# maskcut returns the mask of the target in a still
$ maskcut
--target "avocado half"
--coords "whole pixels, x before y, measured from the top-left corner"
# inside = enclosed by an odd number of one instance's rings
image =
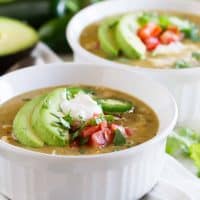
[[[30,53],[37,43],[39,39],[37,32],[31,27],[17,20],[9,18],[4,17],[0,17],[0,73],[3,73],[9,67],[14,64],[21,59],[24,58],[30,54]]]

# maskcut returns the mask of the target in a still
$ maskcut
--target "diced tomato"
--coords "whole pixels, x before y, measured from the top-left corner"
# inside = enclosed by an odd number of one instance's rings
[[[115,124],[111,124],[110,127],[111,131],[113,132],[120,127],[118,126],[120,125]]]
[[[92,126],[84,128],[81,133],[81,136],[85,138],[86,137],[87,137],[100,130],[100,126],[98,125],[94,126]]]
[[[180,41],[182,39],[182,35],[181,34],[177,34],[173,32],[170,30],[166,30],[160,37],[160,42],[163,44],[169,44],[173,42]]]
[[[155,37],[149,37],[151,38],[147,38],[144,42],[148,51],[151,51],[155,49],[160,43],[159,39]]]
[[[122,134],[125,138],[129,136],[127,135],[124,127],[116,124],[111,124],[110,127],[110,129],[114,135],[114,132],[118,129]]]
[[[101,131],[98,131],[94,133],[90,136],[89,144],[93,147],[102,147],[106,145],[106,141],[104,137],[103,131],[99,130]]]
[[[180,31],[178,27],[174,25],[171,25],[167,27],[167,30],[171,31],[176,34],[180,34]]]
[[[128,137],[132,136],[134,134],[133,130],[128,127],[125,127],[125,131]]]
[[[138,35],[143,41],[151,37],[157,37],[161,34],[162,30],[162,28],[156,24],[154,23],[150,23],[146,25],[138,30]]]
[[[100,129],[103,130],[106,128],[107,128],[108,124],[107,121],[103,121],[100,125]]]
[[[156,37],[158,37],[162,32],[162,28],[160,26],[156,25],[153,30],[151,36]]]
[[[104,133],[104,137],[107,143],[107,144],[111,144],[114,138],[114,132],[113,132],[108,128],[106,128],[103,133]]]

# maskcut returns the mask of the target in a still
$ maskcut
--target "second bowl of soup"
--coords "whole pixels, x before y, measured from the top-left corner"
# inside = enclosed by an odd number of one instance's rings
[[[200,110],[199,100],[200,60],[200,17],[199,15],[200,3],[196,2],[168,1],[149,1],[143,0],[134,1],[128,0],[122,1],[120,0],[116,2],[111,1],[97,4],[85,9],[74,17],[68,27],[67,36],[69,42],[74,52],[74,57],[77,62],[81,61],[88,62],[103,63],[114,66],[129,67],[131,70],[140,72],[157,79],[168,87],[175,97],[179,107],[179,123],[183,123],[187,121],[196,121],[200,120],[200,116],[198,114]]]
[[[138,199],[151,190],[158,180],[165,161],[165,144],[167,135],[171,132],[176,122],[177,114],[176,104],[168,91],[157,83],[129,70],[116,69],[112,67],[83,64],[64,64],[44,65],[20,70],[1,77],[0,84],[4,95],[1,99],[0,114],[0,192],[13,199],[20,200],[53,200],[59,197],[60,200],[68,199],[83,200],[100,200],[108,198],[112,200]],[[153,87],[154,91],[149,92],[148,87]]]

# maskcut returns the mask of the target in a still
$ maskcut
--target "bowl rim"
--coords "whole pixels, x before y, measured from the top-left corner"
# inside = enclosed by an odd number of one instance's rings
[[[90,155],[57,155],[49,154],[38,152],[23,148],[24,147],[18,147],[11,144],[5,142],[0,139],[0,150],[20,155],[27,156],[33,158],[54,159],[58,160],[62,159],[70,159],[75,160],[86,159],[90,159],[118,157],[124,156],[126,154],[128,155],[134,153],[139,152],[146,147],[150,146],[155,143],[165,139],[170,133],[170,132],[174,127],[176,123],[178,116],[178,110],[177,105],[174,98],[166,87],[154,80],[150,78],[132,71],[130,69],[126,68],[119,67],[107,65],[102,65],[106,67],[114,69],[112,70],[116,70],[127,71],[125,72],[136,74],[134,75],[139,76],[143,79],[154,84],[157,84],[161,89],[165,91],[166,95],[170,100],[172,104],[171,111],[172,109],[173,114],[167,127],[163,129],[161,134],[158,134],[149,140],[141,144],[122,150],[114,152],[112,152]],[[64,67],[68,68],[69,67],[75,67],[79,68],[81,67],[83,68],[88,66],[93,67],[101,68],[102,66],[98,64],[75,63],[71,62],[65,63],[56,62],[58,63],[45,64],[41,64],[36,66],[31,66],[11,72],[0,77],[0,81],[6,78],[15,75],[16,77],[18,73],[30,73],[33,69],[37,68],[38,72],[40,69],[51,67],[56,67],[56,65],[62,65],[62,69]]]
[[[84,56],[85,57],[90,57],[93,62],[102,62],[106,64],[107,65],[111,65],[115,64],[115,65],[123,67],[131,67],[132,70],[138,71],[143,71],[147,73],[150,72],[168,73],[172,73],[178,75],[183,75],[181,74],[187,75],[185,74],[189,72],[191,73],[195,71],[195,73],[199,72],[200,74],[200,67],[195,67],[179,69],[175,69],[171,68],[167,69],[159,69],[147,68],[134,65],[130,65],[122,63],[114,62],[91,53],[81,46],[79,40],[74,40],[73,38],[73,34],[71,34],[72,27],[75,26],[77,20],[81,17],[87,12],[90,12],[90,9],[93,9],[100,6],[105,5],[109,6],[113,4],[113,1],[105,1],[103,2],[99,2],[95,4],[89,6],[83,9],[73,16],[69,23],[66,27],[65,35],[68,42],[74,53],[78,52],[79,54]],[[200,6],[200,2],[193,0],[189,1],[191,2],[181,2],[189,5],[194,4],[194,6],[196,5]],[[185,12],[187,13],[194,14],[190,11]],[[174,0],[179,3],[182,1],[178,0]],[[122,2],[125,0],[117,0]],[[128,3],[128,1],[133,2],[130,0],[126,0]],[[92,23],[88,23],[87,25],[91,24]],[[116,14],[118,13],[117,11]],[[102,16],[105,17],[107,16]]]

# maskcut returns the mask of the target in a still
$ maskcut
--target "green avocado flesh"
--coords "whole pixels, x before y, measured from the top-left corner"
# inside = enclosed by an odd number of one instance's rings
[[[25,104],[20,110],[17,114],[14,120],[13,127],[13,131],[15,136],[20,142],[21,143],[27,146],[34,147],[41,147],[45,144],[44,143],[34,132],[31,125],[31,117],[34,109],[37,104],[41,101],[42,97],[38,97]]]
[[[34,46],[35,46],[38,41],[38,36],[36,31],[27,25],[19,21],[12,19],[4,17],[0,17],[0,57],[4,57],[10,55],[17,54],[15,53],[21,52]]]
[[[137,37],[136,31],[138,28],[138,24],[135,15],[130,15],[130,14],[122,17],[119,22],[116,29],[116,39],[120,48],[127,57],[131,58],[135,58],[139,59],[144,57],[146,52],[146,48],[145,46],[138,36]]]
[[[58,118],[55,116],[59,116],[61,98],[65,95],[66,97],[66,88],[60,88],[55,90],[48,94],[47,95],[35,108],[32,115],[32,126],[34,130],[38,137],[42,139],[46,144],[54,146],[63,146],[67,144],[68,144],[68,140],[69,136],[68,130],[65,130],[58,126],[55,126],[55,123],[58,122]]]
[[[57,117],[60,113],[60,103],[64,94],[66,97],[66,88],[59,88],[45,95],[35,98],[24,105],[18,112],[14,120],[13,129],[14,134],[18,141],[23,144],[30,147],[41,147],[45,144],[55,146],[63,146],[68,144],[68,131],[61,126],[55,124],[59,122],[59,117]]]
[[[129,14],[126,15],[108,18],[102,21],[102,22],[99,27],[98,32],[98,36],[101,48],[108,56],[113,57],[117,57],[121,51],[124,55],[125,55],[130,58],[134,58],[138,59],[143,58],[145,57],[146,49],[145,45],[143,43],[139,37],[137,36],[136,32],[139,26],[139,25],[137,21],[137,15]]]
[[[119,53],[119,48],[117,43],[115,39],[115,32],[116,26],[118,22],[118,18],[114,17],[112,18],[111,18],[104,20],[100,26],[99,30],[98,31],[98,35],[100,42],[101,48],[110,56],[117,56]]]

